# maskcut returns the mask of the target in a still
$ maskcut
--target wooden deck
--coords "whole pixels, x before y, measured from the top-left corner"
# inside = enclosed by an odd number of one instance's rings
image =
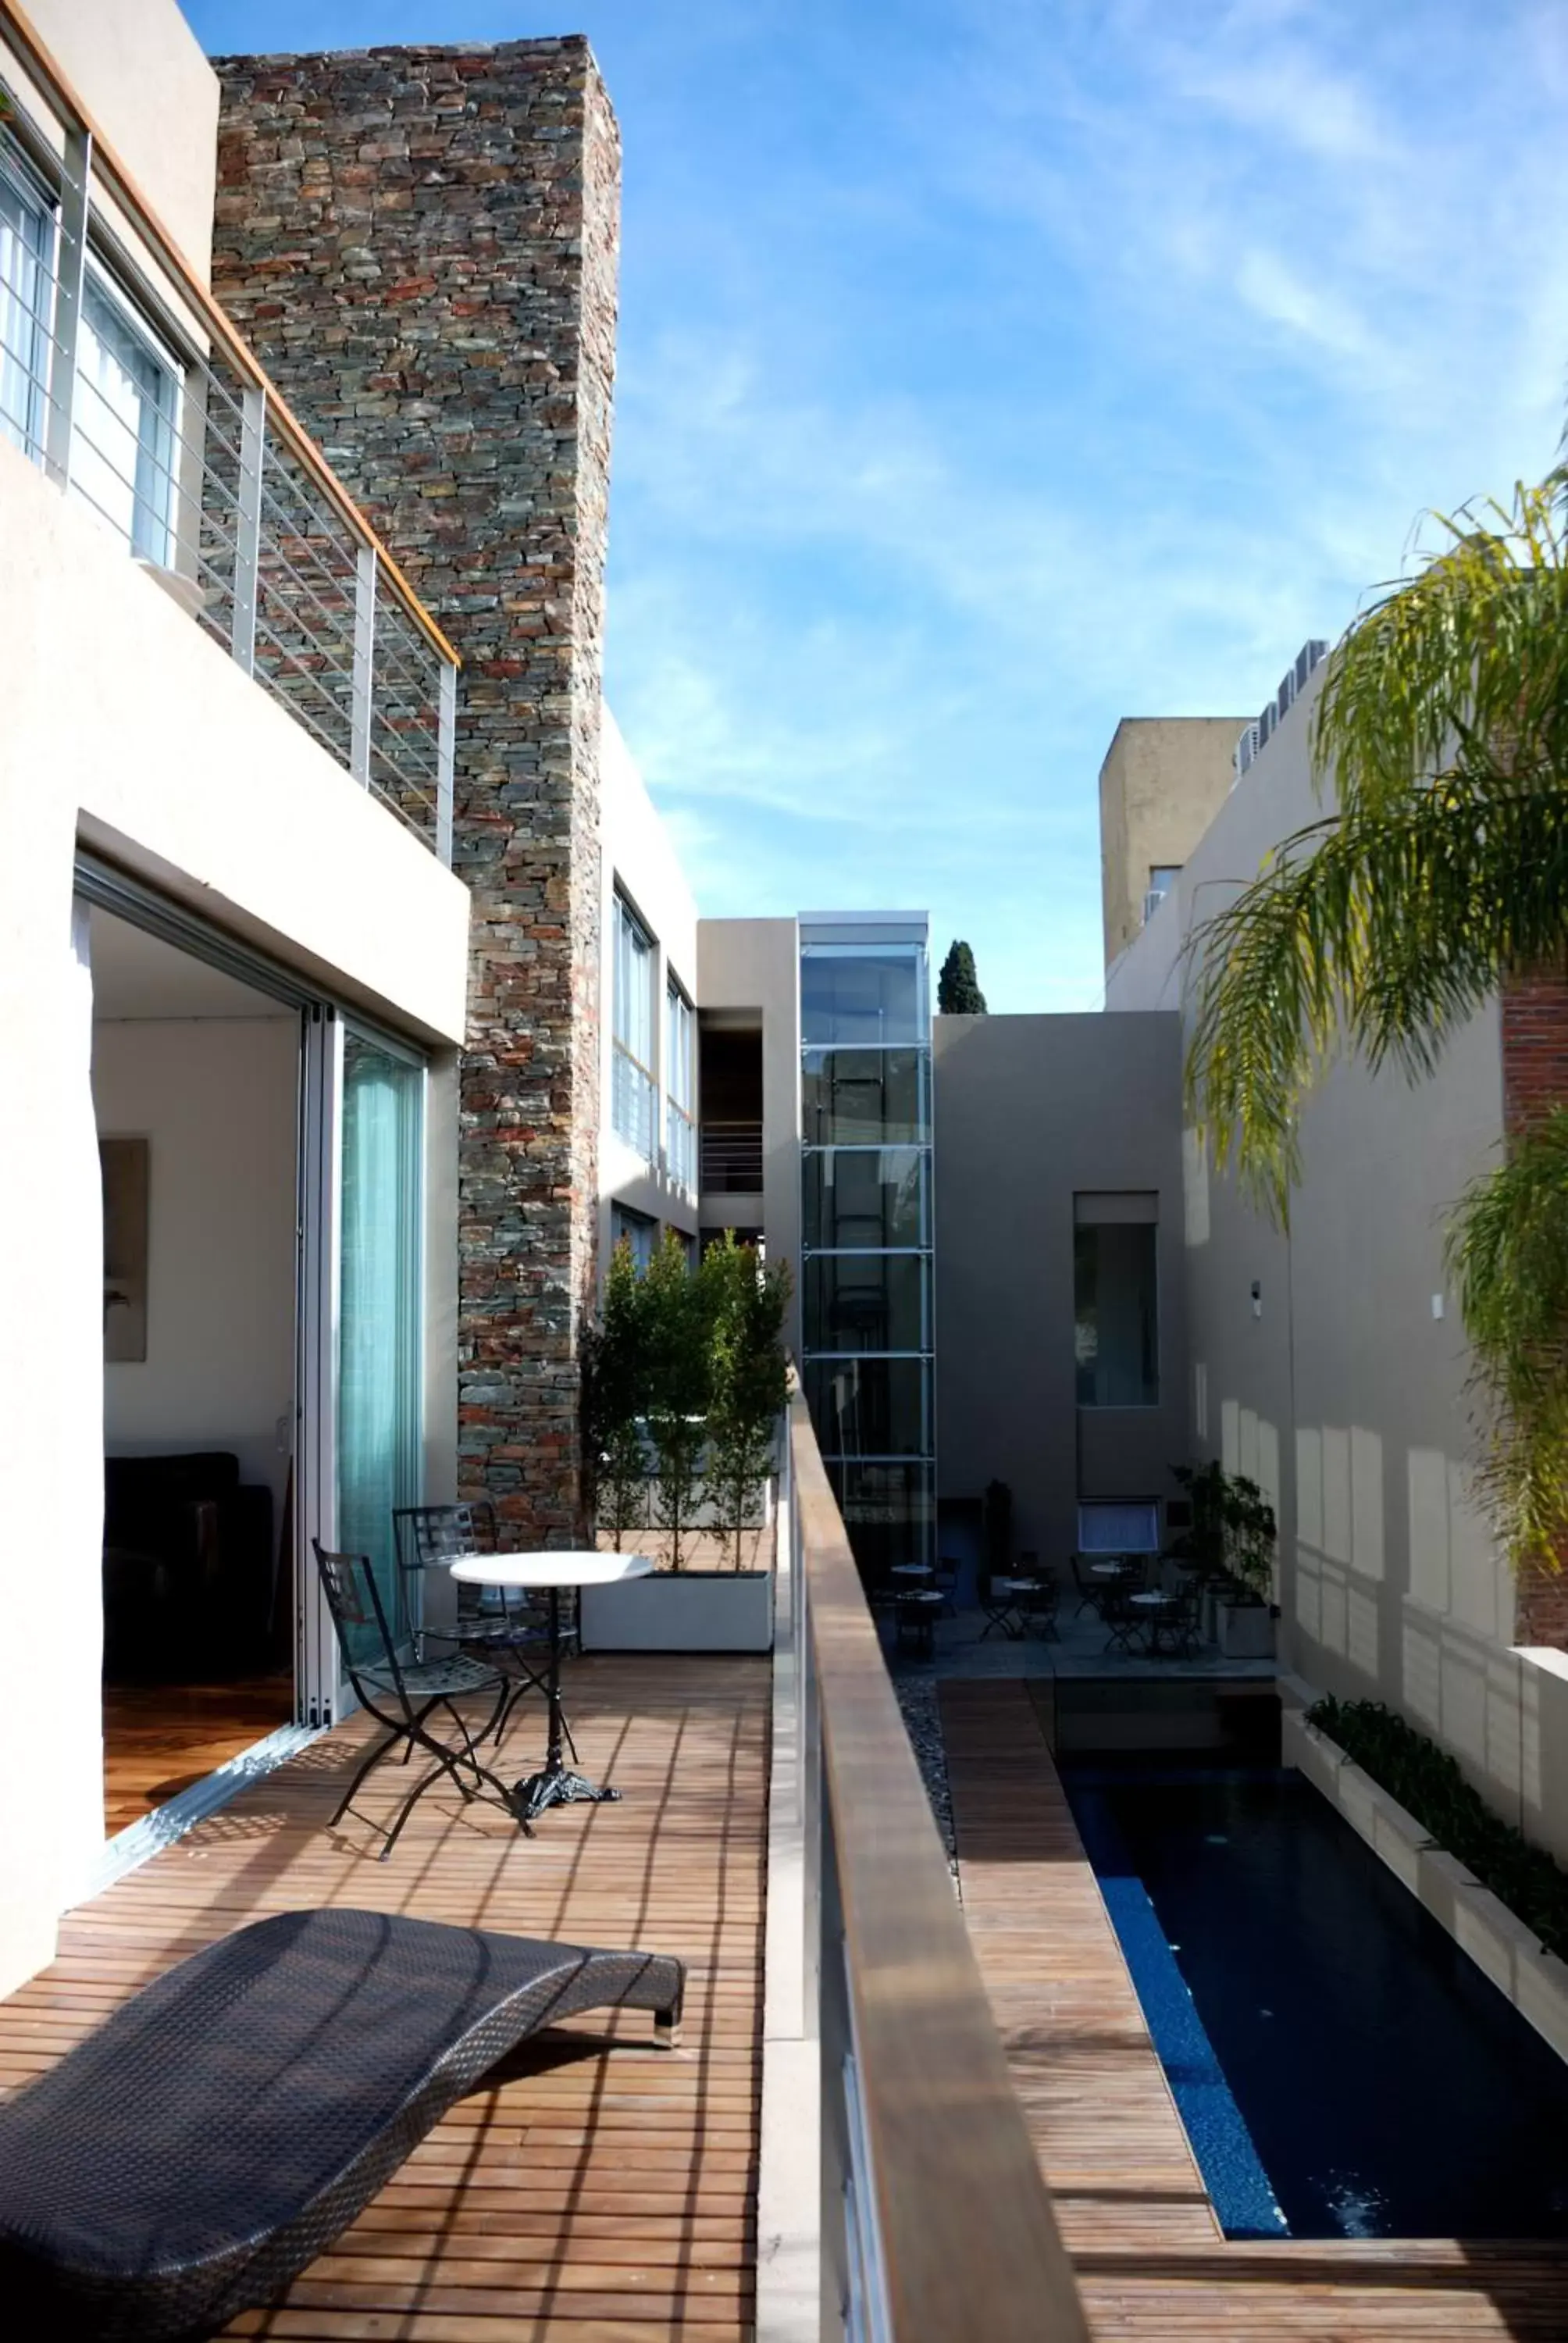
[[[279,1909],[337,1904],[681,1956],[689,1966],[683,2049],[654,2051],[647,2016],[588,2016],[541,2038],[494,2085],[453,2109],[334,2247],[297,2279],[280,2307],[238,2318],[226,2333],[319,2343],[742,2343],[753,2318],[768,1700],[765,1661],[588,1658],[571,1670],[568,1706],[585,1770],[625,1791],[624,1803],[552,1811],[527,1841],[501,1814],[429,1795],[387,1865],[369,1859],[379,1841],[351,1815],[338,1832],[325,1827],[364,1733],[357,1722],[323,1740],[64,1923],[56,1963],[0,2007],[0,2087],[11,2088],[54,2060],[121,2001],[171,1964],[247,1921]],[[540,1710],[507,1744],[517,1772],[534,1763]],[[401,1785],[390,1768],[388,1788],[364,1799],[368,1812],[391,1806]]]
[[[1123,1960],[1055,1773],[1029,1686],[1005,1679],[944,1683],[940,1692],[964,1910],[1015,2079],[1098,2338],[1115,2343],[1480,2343],[1480,2338],[1558,2343],[1568,2334],[1568,2248],[1424,2240],[1230,2243],[1221,2237],[1151,2041]]]

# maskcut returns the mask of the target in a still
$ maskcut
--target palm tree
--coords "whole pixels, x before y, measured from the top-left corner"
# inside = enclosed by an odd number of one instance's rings
[[[1196,932],[1197,1005],[1186,1070],[1192,1116],[1256,1201],[1283,1222],[1299,1169],[1299,1110],[1332,1061],[1356,1054],[1374,1070],[1392,1061],[1412,1080],[1432,1073],[1452,1032],[1505,980],[1529,973],[1568,973],[1568,466],[1539,486],[1438,523],[1442,541],[1415,571],[1365,608],[1332,655],[1315,716],[1312,754],[1318,788],[1333,781],[1334,809],[1278,846],[1253,883]],[[1480,1482],[1515,1563],[1553,1565],[1568,1530],[1568,1101],[1513,1141],[1506,1161],[1467,1191],[1452,1216],[1446,1242],[1488,1421]]]

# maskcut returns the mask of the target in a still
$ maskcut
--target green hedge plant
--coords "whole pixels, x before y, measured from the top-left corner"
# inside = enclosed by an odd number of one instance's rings
[[[1454,1759],[1384,1704],[1370,1701],[1343,1702],[1325,1696],[1306,1711],[1307,1722],[1319,1729],[1404,1807],[1437,1845],[1459,1860],[1535,1935],[1543,1949],[1568,1959],[1568,1875],[1548,1854],[1493,1813],[1463,1775]]]

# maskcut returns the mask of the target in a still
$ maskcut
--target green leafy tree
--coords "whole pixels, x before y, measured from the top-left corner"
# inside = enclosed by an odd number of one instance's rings
[[[582,1407],[585,1501],[591,1518],[613,1532],[616,1551],[621,1551],[626,1532],[643,1525],[648,1502],[648,1460],[641,1421],[647,1406],[647,1362],[638,1281],[630,1244],[623,1238],[612,1253],[599,1322],[586,1333],[582,1348]]]
[[[967,941],[955,940],[950,946],[939,974],[938,1005],[941,1014],[987,1014],[987,1002],[979,984],[972,950]]]
[[[1173,1541],[1171,1550],[1178,1558],[1196,1564],[1207,1580],[1230,1578],[1249,1602],[1261,1602],[1271,1595],[1277,1537],[1276,1517],[1260,1485],[1246,1476],[1228,1473],[1217,1459],[1200,1466],[1172,1468],[1191,1504],[1191,1527]]]
[[[754,1247],[739,1244],[730,1231],[706,1251],[699,1275],[708,1291],[707,1318],[710,1329],[711,1382],[707,1480],[719,1523],[733,1544],[734,1567],[740,1568],[744,1528],[754,1514],[772,1465],[776,1426],[788,1395],[788,1372],[782,1329],[792,1283],[783,1264],[763,1266]]]
[[[1332,654],[1314,719],[1312,751],[1319,789],[1332,780],[1333,809],[1277,847],[1256,880],[1195,933],[1200,983],[1187,1071],[1192,1116],[1252,1194],[1283,1220],[1299,1171],[1299,1112],[1329,1064],[1348,1053],[1421,1077],[1432,1072],[1453,1031],[1508,978],[1568,966],[1568,474],[1561,469],[1540,486],[1436,523],[1441,538],[1415,571],[1371,603]],[[1459,1202],[1447,1239],[1487,1424],[1481,1480],[1515,1562],[1553,1564],[1568,1526],[1568,1105],[1553,1110]]]
[[[713,1387],[711,1288],[692,1272],[685,1243],[675,1230],[667,1226],[638,1286],[638,1303],[647,1362],[647,1423],[657,1468],[656,1513],[659,1524],[670,1534],[672,1571],[683,1568],[686,1543],[696,1523]]]

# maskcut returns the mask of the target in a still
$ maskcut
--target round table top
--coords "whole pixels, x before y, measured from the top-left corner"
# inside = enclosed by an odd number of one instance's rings
[[[1091,1574],[1097,1575],[1118,1576],[1129,1574],[1133,1565],[1122,1561],[1108,1561],[1091,1565]]]
[[[519,1588],[576,1587],[608,1584],[653,1574],[657,1566],[653,1558],[643,1554],[575,1551],[468,1554],[449,1564],[451,1577],[464,1584]]]
[[[1146,1606],[1165,1605],[1176,1599],[1164,1592],[1151,1591],[1134,1594],[1129,1598],[1131,1604]]]
[[[994,1579],[991,1583],[994,1590],[1010,1593],[1039,1591],[1043,1582],[1034,1578],[1008,1577]]]
[[[890,1575],[930,1577],[932,1574],[931,1565],[920,1563],[890,1565]]]

